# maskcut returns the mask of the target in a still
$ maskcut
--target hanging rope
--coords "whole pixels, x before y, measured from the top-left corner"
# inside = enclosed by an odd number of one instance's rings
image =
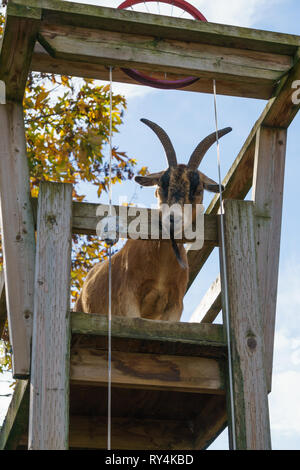
[[[232,450],[236,450],[236,438],[235,417],[235,413],[233,397],[233,374],[232,367],[231,344],[231,339],[229,315],[229,302],[228,291],[227,268],[225,246],[224,223],[224,213],[222,191],[221,169],[220,156],[220,150],[218,130],[217,98],[216,81],[213,79],[214,108],[216,132],[217,152],[218,175],[219,183],[220,205],[220,217],[221,239],[222,265],[223,271],[223,286],[225,307],[225,311],[223,311],[227,337],[228,358],[229,372],[229,390],[230,398],[231,418],[232,440]]]

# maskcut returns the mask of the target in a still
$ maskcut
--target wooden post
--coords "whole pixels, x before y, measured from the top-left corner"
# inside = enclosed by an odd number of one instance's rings
[[[229,312],[234,393],[233,394],[237,450],[267,450],[271,448],[267,387],[266,382],[264,363],[264,348],[257,275],[254,206],[252,202],[225,200],[225,244],[227,271],[229,304]],[[231,434],[232,426],[230,419],[231,414],[228,408],[229,426]],[[224,281],[222,277],[222,290],[224,294]],[[226,306],[223,301],[223,311]]]
[[[35,279],[34,320],[33,330],[31,375],[29,434],[29,449],[58,450],[66,449],[68,445],[69,381],[70,303],[71,238],[72,202],[72,186],[68,184],[45,183],[40,186],[38,213],[36,273]]]
[[[266,127],[260,127],[257,133],[254,167],[253,184],[253,198],[255,202],[256,226],[258,278],[265,347],[265,361],[268,390],[271,391],[272,371],[274,339],[277,293],[282,211],[283,190],[287,133],[286,129]]]
[[[23,113],[23,109],[21,103],[12,103],[8,104],[0,104],[0,176],[1,220],[3,243],[5,280],[9,330],[13,353],[13,374],[15,378],[28,378],[30,361],[30,344],[32,328],[33,300],[35,252],[34,226],[30,198],[29,174],[27,161]]]

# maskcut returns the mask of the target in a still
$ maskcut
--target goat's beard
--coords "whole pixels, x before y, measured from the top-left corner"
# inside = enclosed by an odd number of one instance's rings
[[[172,249],[173,247],[174,253],[178,262],[183,269],[185,269],[187,268],[186,264],[182,259],[179,251],[178,246],[174,239],[173,234],[171,236]]]
[[[170,237],[173,250],[176,258],[180,266],[184,269],[188,268],[187,267],[186,263],[183,261],[179,251],[178,246],[174,238],[174,226],[171,225],[170,230]],[[161,220],[159,220],[159,225],[161,231],[162,229],[162,224]]]

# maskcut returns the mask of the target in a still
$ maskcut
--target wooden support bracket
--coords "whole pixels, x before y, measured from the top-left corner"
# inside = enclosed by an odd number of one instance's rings
[[[236,437],[236,445],[238,450],[269,450],[271,446],[267,385],[264,363],[264,342],[259,294],[256,252],[254,202],[227,200],[225,204],[225,243],[227,266],[229,309],[230,328],[233,380],[233,396]],[[230,440],[232,446],[232,423],[229,419]],[[225,303],[223,297],[223,311],[225,311]],[[232,416],[228,409],[228,417]],[[227,388],[227,398],[230,392]],[[229,400],[227,406],[230,410]]]
[[[0,173],[1,219],[3,243],[5,283],[9,330],[13,353],[13,373],[15,378],[28,378],[30,362],[30,346],[32,327],[35,255],[35,241],[33,216],[30,199],[29,174],[27,161],[23,112],[22,104],[11,103],[4,105],[0,105]]]
[[[257,134],[254,166],[253,185],[253,199],[255,203],[255,219],[257,251],[258,281],[263,326],[265,350],[266,373],[268,384],[268,390],[271,391],[273,353],[278,279],[280,245],[282,210],[287,131],[286,129],[261,126]]]

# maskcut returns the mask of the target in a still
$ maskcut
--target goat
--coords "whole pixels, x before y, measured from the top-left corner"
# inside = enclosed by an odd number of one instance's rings
[[[183,309],[183,300],[187,287],[189,272],[186,251],[182,243],[178,248],[173,240],[135,240],[129,239],[121,250],[112,256],[111,264],[112,270],[112,315],[116,315],[128,317],[138,317],[176,322],[180,320]],[[176,153],[167,134],[160,126],[146,119],[140,120],[147,125],[154,131],[164,147],[168,164],[167,170],[143,176],[136,176],[135,181],[143,186],[157,186],[156,193],[160,207],[162,203],[170,205],[178,204],[182,207],[186,204],[192,204],[193,209],[197,205],[202,203],[204,189],[215,193],[219,192],[219,185],[198,170],[200,164],[206,152],[216,140],[216,133],[211,134],[200,142],[192,154],[187,165],[177,163]],[[75,306],[75,311],[90,313],[107,314],[108,304],[108,260],[95,265],[88,274],[79,297]],[[233,129],[226,128],[219,131],[219,138]]]

